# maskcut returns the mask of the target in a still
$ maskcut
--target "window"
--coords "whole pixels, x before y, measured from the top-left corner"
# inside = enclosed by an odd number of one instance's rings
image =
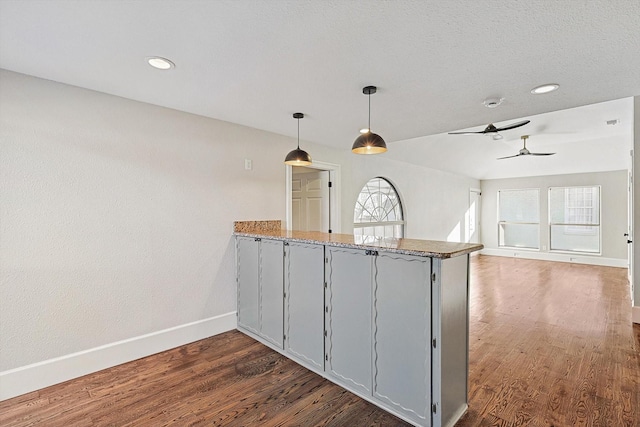
[[[539,249],[539,189],[519,189],[515,190],[500,190],[498,193],[498,232],[499,246],[504,247]]]
[[[561,187],[549,189],[550,235],[550,250],[595,253],[600,253],[600,186],[589,186],[587,187]]]
[[[399,196],[392,184],[384,178],[377,177],[368,181],[359,194],[354,208],[354,235],[360,243],[372,242],[386,238],[402,238],[404,233],[404,224],[402,206]]]

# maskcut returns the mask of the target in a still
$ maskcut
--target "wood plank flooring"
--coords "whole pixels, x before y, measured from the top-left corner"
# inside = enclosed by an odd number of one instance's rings
[[[640,426],[640,325],[631,326],[626,269],[482,256],[472,258],[471,273],[469,410],[456,426],[607,426]],[[0,427],[40,426],[55,427],[82,426],[403,426],[407,424],[312,373],[237,331],[227,333],[8,400],[0,402]]]
[[[458,426],[640,426],[640,326],[631,324],[630,299],[626,269],[518,259],[480,256],[471,264],[470,315],[470,408]]]

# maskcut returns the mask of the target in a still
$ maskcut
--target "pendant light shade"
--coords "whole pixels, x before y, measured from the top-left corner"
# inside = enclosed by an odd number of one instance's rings
[[[387,151],[387,147],[383,138],[377,134],[371,132],[370,120],[371,110],[370,96],[376,93],[377,89],[375,86],[368,86],[363,88],[363,93],[369,97],[369,125],[367,131],[361,134],[354,142],[352,148],[352,152],[359,154],[378,154]]]
[[[382,137],[377,134],[370,132],[370,131],[359,136],[354,142],[352,147],[352,151],[357,154],[378,154],[387,151],[386,144]]]
[[[293,166],[306,166],[312,164],[312,160],[310,155],[305,151],[300,149],[299,144],[299,135],[300,119],[304,118],[304,113],[294,113],[292,117],[298,120],[298,144],[297,148],[288,153],[285,159],[284,163]]]

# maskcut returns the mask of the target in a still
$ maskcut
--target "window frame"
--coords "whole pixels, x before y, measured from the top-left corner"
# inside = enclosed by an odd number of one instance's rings
[[[405,212],[402,199],[399,192],[394,184],[387,178],[381,176],[377,176],[368,180],[361,189],[356,198],[354,206],[354,217],[353,224],[354,236],[356,236],[355,230],[371,227],[375,227],[400,226],[400,237],[388,237],[372,235],[356,235],[369,243],[372,240],[379,240],[391,238],[404,238],[406,231],[406,227]],[[396,217],[400,216],[401,220],[385,221],[356,222],[356,210],[360,206],[363,208],[360,212],[360,217],[365,207],[359,200],[365,189],[368,193],[370,198],[373,193],[369,189],[369,184],[375,180],[382,180],[388,185],[395,196],[397,203],[391,208],[393,209],[397,208],[399,211],[399,216],[396,212]],[[388,217],[388,214],[384,216]]]
[[[549,252],[558,253],[593,255],[602,255],[602,185],[579,185],[577,186],[560,186],[548,188],[548,230]],[[597,224],[593,223],[577,223],[555,222],[552,221],[551,191],[562,189],[576,189],[579,188],[598,188],[598,220]],[[567,249],[553,249],[552,242],[552,230],[554,226],[563,226],[563,234],[578,236],[593,236],[597,235],[598,239],[598,246],[597,251],[583,251]],[[584,227],[597,228],[597,230],[580,231],[579,229]],[[568,214],[567,209],[572,209],[567,207],[565,202],[565,219]],[[565,200],[567,196],[565,193]]]
[[[540,232],[541,228],[540,213],[540,198],[541,188],[530,187],[532,188],[509,188],[499,189],[497,192],[497,216],[496,214],[497,222],[497,247],[501,249],[513,249],[527,251],[534,251],[541,252],[541,243]],[[529,222],[521,221],[523,222],[505,221],[501,220],[500,210],[501,192],[516,191],[535,191],[537,192],[537,208],[538,222]],[[537,247],[516,246],[504,245],[501,244],[501,226],[506,224],[521,225],[538,225],[537,242]]]

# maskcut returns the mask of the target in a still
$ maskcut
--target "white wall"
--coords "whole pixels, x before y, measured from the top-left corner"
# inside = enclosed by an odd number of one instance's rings
[[[5,71],[0,74],[0,198],[2,202],[0,214],[0,371],[235,311],[234,252],[231,233],[233,220],[281,218],[283,214],[284,171],[280,164],[292,141],[277,135]],[[253,157],[254,170],[244,171],[244,157]]]
[[[235,298],[234,249],[231,232],[233,220],[285,219],[285,156],[296,144],[292,138],[5,71],[0,74],[0,399],[157,351],[234,327]],[[353,141],[345,141],[345,151],[307,143],[303,146],[315,159],[342,165],[342,232],[350,233],[354,201],[364,183],[373,176],[385,176],[397,185],[406,207],[408,237],[445,239],[463,218],[468,202],[468,187],[479,187],[478,181],[379,157],[354,156],[349,149]],[[253,170],[244,170],[244,158],[253,159]],[[141,345],[125,352],[136,342]]]
[[[583,174],[556,175],[552,176],[507,179],[483,180],[481,184],[482,192],[482,235],[486,253],[498,255],[500,250],[504,251],[503,255],[518,253],[518,256],[557,260],[573,260],[578,262],[593,263],[627,267],[627,244],[624,235],[627,229],[628,171],[618,171]],[[601,255],[562,255],[552,256],[549,252],[548,211],[548,187],[577,186],[586,186],[588,185],[601,185]],[[530,252],[523,250],[515,250],[500,249],[498,245],[497,216],[497,192],[501,189],[520,189],[523,188],[540,188],[540,251]]]
[[[355,204],[358,195],[368,180],[378,176],[388,179],[400,194],[404,209],[406,225],[405,237],[419,239],[464,241],[465,215],[469,207],[469,188],[479,188],[479,180],[463,176],[422,167],[386,158],[384,154],[371,156],[352,154],[350,150],[338,152],[327,147],[316,145],[310,153],[315,160],[341,165],[342,184],[341,231],[349,235],[353,230],[353,216]],[[350,148],[353,141],[346,141],[344,145]],[[389,150],[393,150],[393,143],[388,143]]]

